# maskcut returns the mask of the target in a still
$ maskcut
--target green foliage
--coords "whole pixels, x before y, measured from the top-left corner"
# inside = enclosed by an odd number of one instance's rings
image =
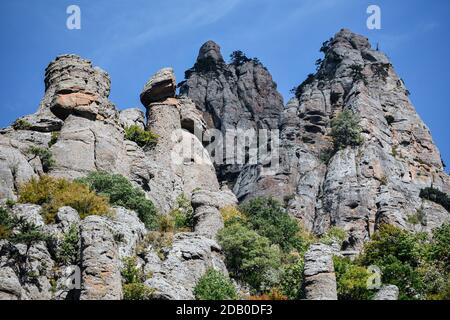
[[[55,131],[51,133],[51,139],[48,144],[49,149],[50,148],[55,144],[56,144],[59,138],[60,134],[60,132],[56,131]]]
[[[366,86],[368,83],[368,82],[365,75],[363,74],[364,66],[355,64],[355,65],[350,66],[351,71],[353,79],[353,81],[357,82],[358,81],[363,81]]]
[[[414,214],[408,216],[407,218],[407,222],[412,224],[415,225],[419,225],[426,226],[427,224],[426,217],[422,209],[418,209]]]
[[[236,66],[240,66],[248,62],[252,61],[251,59],[246,56],[243,52],[238,50],[239,51],[235,51],[230,55],[231,61],[231,63]]]
[[[338,245],[342,247],[343,242],[347,239],[348,236],[346,231],[338,227],[333,226],[335,227],[330,228],[326,234],[321,238],[321,242],[328,245],[332,245],[333,243],[337,243]]]
[[[450,212],[450,197],[445,193],[433,187],[429,187],[421,190],[420,195],[421,198],[424,199],[434,202],[441,205],[443,207],[449,212]]]
[[[155,291],[148,287],[143,283],[131,283],[129,284],[124,284],[123,287],[123,299],[126,300],[139,300],[137,301],[151,300]]]
[[[26,244],[29,248],[32,244],[43,241],[48,241],[52,238],[46,234],[38,227],[32,223],[28,222],[22,217],[17,218],[11,216],[7,210],[3,208],[0,208],[0,240],[7,240],[14,243]]]
[[[194,295],[197,300],[236,300],[238,297],[236,289],[231,281],[223,274],[219,271],[212,269],[208,269],[206,273],[200,279],[196,285],[194,289]]]
[[[81,183],[85,184],[92,190],[103,196],[108,197],[111,205],[120,206],[136,211],[140,219],[145,225],[149,229],[155,230],[158,226],[157,215],[157,211],[152,202],[145,197],[145,193],[138,188],[133,186],[126,178],[120,175],[109,174],[105,172],[92,172],[87,177],[77,180]]]
[[[227,266],[233,277],[246,282],[256,290],[260,290],[265,280],[265,275],[268,271],[280,268],[281,253],[278,247],[271,244],[269,239],[260,235],[256,232],[239,223],[235,223],[227,226],[219,232],[218,237],[219,242],[225,253]]]
[[[31,127],[32,126],[31,123],[24,119],[17,119],[12,126],[16,130],[29,130]]]
[[[236,223],[240,223],[244,224],[247,222],[247,218],[237,207],[233,206],[226,206],[220,210],[221,215],[225,225],[226,226]]]
[[[282,273],[280,281],[280,289],[281,293],[291,300],[298,300],[302,298],[302,289],[301,291],[303,281],[304,261],[303,256],[296,252],[290,254],[288,258],[284,263],[282,269]]]
[[[428,249],[428,259],[431,261],[438,261],[442,262],[444,267],[447,272],[450,272],[450,223],[447,223],[438,228],[433,230],[433,235],[432,240]]]
[[[351,261],[349,259],[335,256],[333,259],[336,276],[338,295],[339,300],[369,300],[373,297],[373,292],[367,289],[367,285],[369,277],[369,274],[366,268],[359,266]]]
[[[332,158],[335,154],[336,153],[334,149],[332,148],[328,148],[330,149],[326,149],[320,153],[319,157],[320,159],[324,164],[328,165]]]
[[[399,286],[401,299],[415,299],[420,293],[422,289],[422,282],[419,274],[417,270],[421,262],[422,250],[424,248],[425,238],[423,234],[413,234],[390,225],[383,225],[374,235],[371,241],[364,246],[363,254],[360,259],[364,266],[375,265],[381,268],[383,283],[393,284]]]
[[[5,205],[9,208],[13,208],[16,203],[15,201],[11,199],[7,199],[5,203]]]
[[[57,258],[60,263],[64,265],[74,265],[78,263],[80,258],[79,247],[79,243],[80,239],[79,234],[79,229],[77,225],[73,224],[64,236],[63,240],[58,248]]]
[[[42,164],[44,172],[48,172],[55,164],[55,160],[53,158],[51,151],[47,148],[42,148],[33,146],[28,149],[28,153],[35,156],[39,158]]]
[[[54,223],[56,214],[59,208],[66,206],[71,207],[77,211],[82,219],[89,215],[105,215],[109,213],[109,206],[106,198],[98,195],[86,186],[78,182],[72,182],[65,179],[58,179],[47,176],[43,176],[38,179],[33,178],[19,188],[19,203],[27,203],[41,205],[44,218],[47,223]]]
[[[8,239],[10,236],[12,232],[13,226],[14,228],[13,222],[11,219],[7,210],[1,207],[0,208],[0,240]]]
[[[124,282],[123,287],[124,300],[149,300],[152,298],[154,291],[143,283],[146,279],[146,278],[141,268],[137,265],[137,261],[136,257],[130,257],[123,260],[124,266],[122,270],[122,277]]]
[[[262,236],[268,238],[272,243],[280,246],[284,252],[288,252],[293,249],[299,249],[302,245],[300,239],[296,236],[300,230],[297,221],[289,216],[289,215],[283,207],[280,202],[272,198],[256,198],[244,204],[240,208],[247,218],[249,227]]]
[[[125,128],[125,139],[132,141],[138,144],[140,147],[145,148],[149,148],[154,147],[157,143],[159,136],[151,132],[145,130],[136,125],[132,125],[132,126]]]
[[[332,120],[331,125],[332,130],[331,134],[333,138],[334,146],[335,151],[339,150],[344,149],[349,146],[352,147],[359,146],[363,141],[361,134],[361,128],[359,124],[359,120],[354,113],[350,110],[343,110],[336,118]]]
[[[330,38],[330,39],[324,42],[323,43],[321,49],[320,47],[320,52],[321,52],[325,54],[326,54],[331,46],[332,42],[333,42],[333,38]]]
[[[178,231],[192,231],[194,226],[194,211],[191,205],[190,200],[185,196],[187,195],[182,194],[177,198],[176,203],[175,209],[170,212],[170,216],[172,217],[174,225],[174,229]]]

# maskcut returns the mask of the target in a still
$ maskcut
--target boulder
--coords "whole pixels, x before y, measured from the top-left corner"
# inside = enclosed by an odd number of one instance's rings
[[[176,91],[176,81],[174,73],[172,68],[165,68],[160,70],[154,75],[150,79],[146,84],[140,96],[141,101],[143,105],[147,107],[152,103],[157,102],[161,102],[169,98],[174,98]]]
[[[393,285],[388,285],[384,286],[378,291],[373,299],[374,300],[398,300],[399,294],[399,289],[397,286]]]

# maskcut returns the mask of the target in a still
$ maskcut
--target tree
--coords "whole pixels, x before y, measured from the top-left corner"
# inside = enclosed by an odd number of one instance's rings
[[[336,118],[332,120],[331,125],[332,130],[331,133],[333,139],[335,151],[339,150],[344,149],[349,146],[352,147],[359,146],[363,141],[361,134],[361,128],[359,124],[359,120],[353,112],[349,110],[343,110]]]
[[[248,219],[248,223],[251,229],[255,230],[260,235],[268,238],[272,243],[280,246],[284,252],[288,252],[294,248],[299,249],[302,245],[301,241],[297,236],[300,230],[298,223],[293,217],[292,219],[283,207],[280,202],[272,198],[264,198],[260,197],[251,200],[240,207],[241,210]]]
[[[236,66],[240,66],[244,64],[245,63],[252,61],[252,60],[247,57],[242,51],[238,50],[233,52],[232,53],[230,56],[232,64]]]
[[[236,223],[226,227],[219,232],[218,237],[219,242],[225,253],[227,266],[232,276],[247,283],[258,292],[266,280],[265,275],[271,270],[277,270],[281,262],[281,252],[277,246],[271,245],[270,241],[266,238],[238,223]]]

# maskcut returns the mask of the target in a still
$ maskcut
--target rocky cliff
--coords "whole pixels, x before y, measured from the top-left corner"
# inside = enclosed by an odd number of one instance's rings
[[[439,152],[434,144],[429,130],[419,117],[408,97],[408,91],[385,54],[371,48],[368,39],[346,30],[341,30],[320,48],[325,56],[319,60],[317,74],[312,74],[296,89],[296,97],[290,100],[285,108],[268,71],[260,64],[250,60],[238,65],[225,65],[217,44],[208,41],[201,49],[196,65],[186,72],[187,81],[181,85],[180,93],[194,100],[199,109],[213,120],[209,123],[222,131],[224,127],[268,128],[280,130],[280,167],[275,174],[264,175],[262,170],[264,163],[242,166],[232,180],[232,187],[239,200],[243,200],[258,196],[273,196],[285,201],[291,214],[302,220],[307,228],[318,234],[323,234],[332,226],[339,226],[348,231],[349,237],[344,246],[350,250],[357,249],[368,239],[380,223],[387,223],[413,230],[417,228],[406,221],[419,210],[425,215],[423,229],[430,230],[450,219],[447,211],[441,207],[419,197],[420,190],[432,185],[449,194],[449,177],[444,171]],[[331,134],[331,124],[334,117],[344,110],[351,110],[358,116],[362,130],[363,141],[362,146],[346,148],[330,155],[333,144]],[[223,173],[222,167],[218,167],[219,180],[231,181]],[[209,67],[201,69],[205,58]]]
[[[0,239],[0,299],[123,299],[122,274],[125,258],[136,255],[138,267],[146,274],[145,285],[154,290],[153,297],[164,299],[194,299],[194,285],[210,267],[228,275],[224,254],[215,237],[225,224],[219,210],[259,196],[279,198],[290,215],[301,221],[307,230],[317,235],[325,234],[332,227],[342,228],[347,235],[340,249],[315,244],[305,256],[305,284],[306,299],[337,299],[332,255],[350,255],[360,250],[362,246],[382,224],[391,224],[407,230],[428,232],[450,220],[450,215],[443,206],[420,197],[421,190],[431,186],[450,194],[450,178],[444,171],[440,155],[426,126],[418,116],[408,97],[408,91],[385,54],[371,48],[368,39],[342,29],[321,48],[325,58],[318,61],[318,70],[302,83],[286,106],[269,72],[260,61],[236,53],[230,63],[226,63],[217,44],[210,40],[202,46],[194,66],[186,72],[186,79],[179,84],[180,94],[176,95],[176,81],[172,68],[161,69],[145,84],[140,97],[147,114],[135,108],[119,111],[109,99],[110,81],[108,74],[88,61],[74,55],[60,56],[50,63],[45,72],[45,94],[36,113],[19,119],[11,126],[0,131],[0,201],[14,219],[24,219],[52,236],[53,241],[40,241],[27,245]],[[31,179],[46,175],[73,180],[97,171],[118,174],[126,178],[153,203],[162,217],[173,211],[180,196],[186,196],[192,207],[194,219],[193,228],[171,236],[169,245],[162,249],[156,244],[154,232],[147,229],[135,212],[116,205],[111,216],[90,216],[84,219],[71,207],[59,208],[55,221],[49,223],[42,218],[43,205],[15,204],[20,187]],[[271,130],[279,141],[279,165],[274,172],[266,173],[267,159],[259,159],[257,163],[235,163],[224,156],[219,160],[208,152],[209,141],[204,135],[209,129],[216,129],[224,135],[233,130]],[[335,148],[332,135],[334,118],[348,109],[358,118],[362,138],[359,144]],[[61,263],[55,256],[71,226],[75,226],[79,248],[79,261]],[[157,136],[157,143],[149,148],[127,138],[127,129],[134,126]],[[78,267],[80,271],[80,287],[76,290],[67,289],[67,280]],[[412,223],[409,217],[420,212],[420,224]],[[43,149],[52,160],[42,156]]]

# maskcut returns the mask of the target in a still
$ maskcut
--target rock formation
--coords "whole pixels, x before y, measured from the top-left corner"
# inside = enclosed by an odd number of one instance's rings
[[[23,245],[0,239],[0,299],[122,299],[124,295],[122,273],[125,258],[135,257],[145,276],[145,286],[154,290],[154,297],[161,299],[194,299],[194,286],[209,267],[228,275],[224,255],[215,238],[224,225],[220,210],[259,196],[273,196],[285,203],[288,212],[300,220],[309,231],[321,236],[334,226],[345,229],[347,236],[341,249],[316,243],[306,252],[303,289],[307,299],[338,299],[332,255],[352,256],[356,254],[379,226],[388,223],[413,231],[430,231],[450,220],[450,214],[440,205],[420,198],[420,190],[432,186],[450,194],[450,182],[428,129],[414,110],[404,83],[398,76],[386,55],[371,48],[368,40],[347,30],[342,30],[320,48],[324,55],[315,74],[310,75],[298,88],[295,97],[285,105],[269,72],[257,59],[249,59],[237,52],[230,63],[226,63],[217,44],[210,40],[202,46],[194,66],[186,72],[186,79],[179,84],[180,96],[176,96],[176,81],[172,68],[160,69],[145,85],[140,95],[146,113],[136,108],[119,111],[109,99],[110,81],[109,74],[76,55],[63,55],[51,62],[45,72],[45,94],[36,113],[20,118],[8,128],[0,130],[0,207],[9,206],[11,216],[33,225],[52,238]],[[121,207],[114,207],[110,216],[92,216],[82,219],[77,211],[69,207],[59,208],[53,223],[45,224],[40,205],[12,204],[10,200],[17,200],[19,187],[31,179],[45,174],[70,180],[83,177],[97,170],[124,176],[153,202],[160,215],[170,214],[175,208],[177,199],[183,194],[191,202],[194,219],[193,229],[174,234],[162,248],[155,243],[159,231],[148,231],[136,213]],[[268,170],[272,158],[259,157],[257,163],[237,163],[225,154],[234,143],[222,142],[225,153],[220,156],[209,154],[208,129],[215,129],[224,135],[241,130],[271,130],[272,137],[257,141],[274,149],[273,140],[279,141],[276,156],[280,166]],[[357,115],[362,131],[362,144],[333,150],[332,121],[345,109]],[[73,227],[78,239],[77,261],[60,262],[57,255],[65,236]],[[155,146],[142,146],[124,137],[132,125],[158,136]],[[382,287],[375,299],[397,299],[398,287]],[[47,150],[55,161],[49,167],[40,156],[29,151],[33,149]],[[80,287],[75,289],[70,285],[75,271],[80,274]],[[413,224],[408,217],[420,211],[421,225]]]
[[[226,64],[220,51],[220,47],[212,41],[208,41],[200,49],[198,57],[194,67],[186,71],[186,80],[180,83],[180,95],[188,97],[193,100],[196,106],[202,113],[208,128],[216,128],[224,134],[229,130],[268,129],[278,129],[278,118],[283,109],[283,99],[276,89],[276,85],[266,68],[256,60]],[[224,158],[222,163],[217,164],[217,173],[220,180],[234,184],[242,167],[229,159]]]
[[[426,221],[421,229],[427,232],[450,219],[447,211],[438,205],[420,198],[420,190],[431,185],[449,194],[449,176],[444,172],[439,152],[433,142],[430,132],[415,111],[408,97],[408,91],[384,53],[371,49],[368,39],[346,30],[341,30],[320,49],[326,55],[320,62],[317,73],[308,77],[299,87],[295,96],[283,109],[282,100],[270,75],[262,65],[251,60],[239,65],[225,64],[218,45],[208,42],[202,47],[195,66],[186,72],[186,81],[181,84],[180,93],[191,98],[205,115],[208,125],[221,130],[238,126],[246,128],[267,128],[280,130],[280,166],[275,174],[266,175],[263,170],[264,164],[239,166],[231,176],[221,165],[217,167],[219,182],[228,181],[240,201],[259,196],[273,196],[287,202],[290,213],[301,220],[307,228],[320,235],[324,233],[332,226],[342,227],[350,234],[344,245],[348,250],[359,249],[381,223],[388,223],[412,230],[417,228],[406,220],[419,210],[424,213]],[[349,147],[337,152],[329,159],[325,159],[333,146],[331,134],[331,120],[342,110],[351,110],[359,117],[364,141],[360,147]]]

